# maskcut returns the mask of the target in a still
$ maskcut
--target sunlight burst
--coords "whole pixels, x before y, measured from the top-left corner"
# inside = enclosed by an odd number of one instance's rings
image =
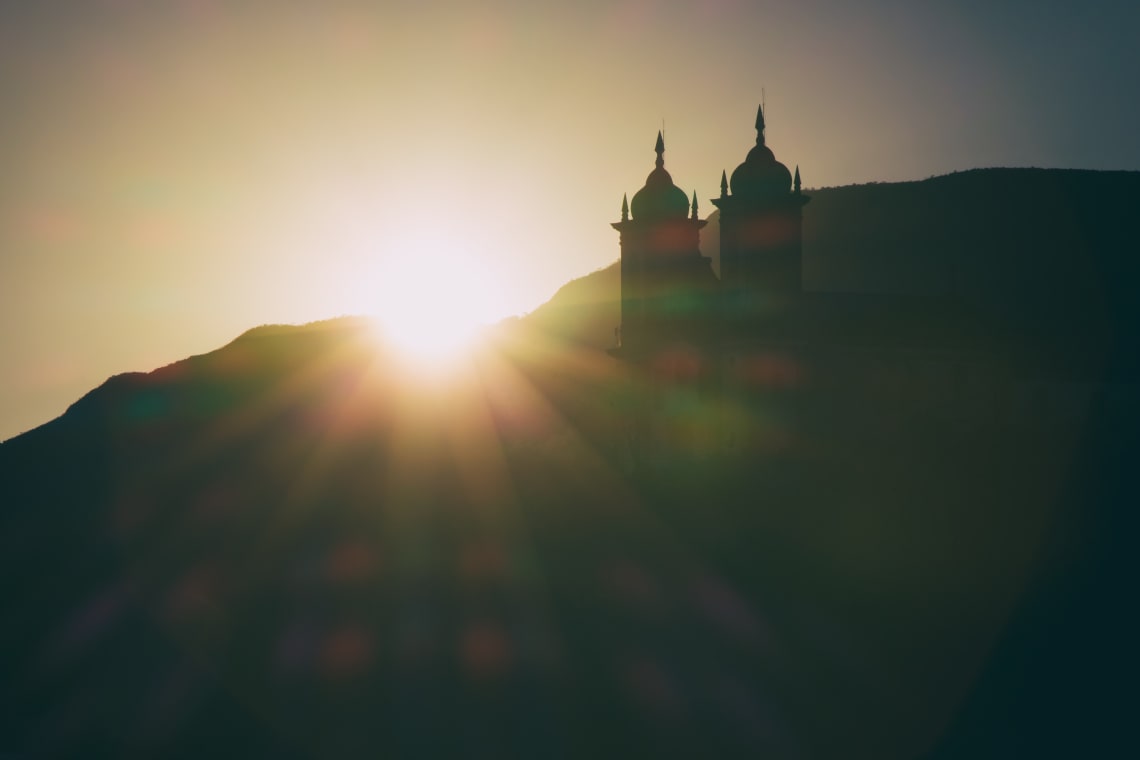
[[[433,363],[458,357],[472,346],[482,328],[501,317],[496,283],[483,266],[470,255],[465,255],[445,241],[416,255],[411,253],[385,263],[380,274],[377,301],[374,313],[382,338],[397,347],[408,357]]]

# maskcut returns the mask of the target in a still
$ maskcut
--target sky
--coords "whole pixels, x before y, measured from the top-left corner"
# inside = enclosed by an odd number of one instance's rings
[[[731,172],[753,144],[756,105],[765,93],[768,144],[788,167],[800,166],[805,188],[922,178],[991,165],[1140,170],[1139,4],[1132,2],[936,2],[812,0],[626,0],[426,2],[247,0],[0,0],[0,440],[41,424],[112,374],[150,369],[219,347],[251,327],[268,323],[299,323],[346,314],[377,313],[392,321],[421,319],[428,302],[485,322],[535,308],[568,280],[614,262],[622,194],[636,192],[653,166],[656,132],[665,128],[667,169],[708,215],[724,168]]]

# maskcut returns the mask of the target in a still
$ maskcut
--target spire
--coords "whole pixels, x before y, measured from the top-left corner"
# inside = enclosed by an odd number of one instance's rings
[[[694,190],[692,198],[691,211],[691,217],[694,221],[698,219],[698,207],[697,196],[695,190]]]
[[[728,196],[728,181],[725,170],[722,169],[722,175],[720,184],[721,194],[722,198]]]
[[[756,143],[759,145],[764,145],[765,139],[764,133],[765,129],[765,121],[762,103],[758,108],[755,126],[757,133]]]
[[[664,164],[663,157],[664,149],[663,133],[659,131],[655,147],[655,151],[657,154],[656,164],[657,168],[662,168]]]
[[[621,221],[623,222],[628,221],[629,217],[629,207],[627,194],[623,194],[623,198],[621,210]]]
[[[798,194],[801,192],[801,180],[799,168],[797,163],[795,170],[794,179],[794,192]]]

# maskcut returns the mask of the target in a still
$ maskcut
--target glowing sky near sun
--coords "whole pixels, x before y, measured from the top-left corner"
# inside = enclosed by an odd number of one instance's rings
[[[615,260],[618,241],[607,223],[617,218],[622,192],[635,192],[652,166],[654,136],[665,121],[668,169],[707,214],[722,170],[738,164],[753,140],[752,122],[762,86],[767,93],[769,143],[783,161],[801,166],[806,186],[912,179],[984,165],[1140,169],[1140,108],[1133,93],[1140,71],[1134,40],[1140,16],[1135,3],[1099,3],[1095,14],[1058,2],[957,3],[601,0],[570,3],[454,2],[39,0],[0,7],[0,440],[45,421],[113,372],[146,369],[220,346],[251,326],[384,310],[394,297],[390,277],[404,278],[398,297],[413,300],[424,286],[405,272],[453,265],[476,269],[488,286],[463,310],[484,320],[529,310],[565,282]]]

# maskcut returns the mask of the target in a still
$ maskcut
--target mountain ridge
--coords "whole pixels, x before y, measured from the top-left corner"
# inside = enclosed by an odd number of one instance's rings
[[[1131,295],[1140,290],[1140,256],[1126,257],[1128,251],[1140,251],[1140,228],[1131,223],[1129,205],[1140,197],[1140,172],[1034,168],[975,168],[918,180],[863,183],[807,190],[813,199],[805,209],[804,273],[807,292],[907,294],[917,297],[994,301],[1008,298],[1007,307],[1036,319],[1066,319],[1093,323],[1089,329],[1116,331],[1121,344],[1140,339],[1140,307]],[[569,340],[600,348],[612,347],[620,313],[620,275],[616,261],[564,284],[545,302],[518,319]],[[971,239],[963,238],[942,208],[978,209],[997,205],[999,198],[1017,198],[1012,236],[993,219]],[[1049,271],[1035,273],[1025,259],[1001,262],[1020,234],[1045,255],[1032,257]],[[941,229],[949,238],[917,262],[912,250],[929,229]],[[715,253],[718,211],[713,212],[702,236],[702,253],[717,263]],[[896,198],[880,198],[908,190],[922,189],[918,210],[913,199],[900,211]],[[292,326],[266,325],[251,328],[233,340],[276,331]],[[1069,218],[1060,235],[1047,227],[1037,230],[1042,217],[1051,220]],[[1081,293],[1067,292],[1060,308],[1049,314],[1052,295],[1068,291],[1080,285]],[[1084,267],[1067,268],[1063,261],[1067,250],[1083,257]],[[892,231],[897,217],[909,217],[902,234]],[[1095,222],[1093,205],[1103,201],[1103,223]],[[948,203],[935,203],[945,188],[955,189]]]

